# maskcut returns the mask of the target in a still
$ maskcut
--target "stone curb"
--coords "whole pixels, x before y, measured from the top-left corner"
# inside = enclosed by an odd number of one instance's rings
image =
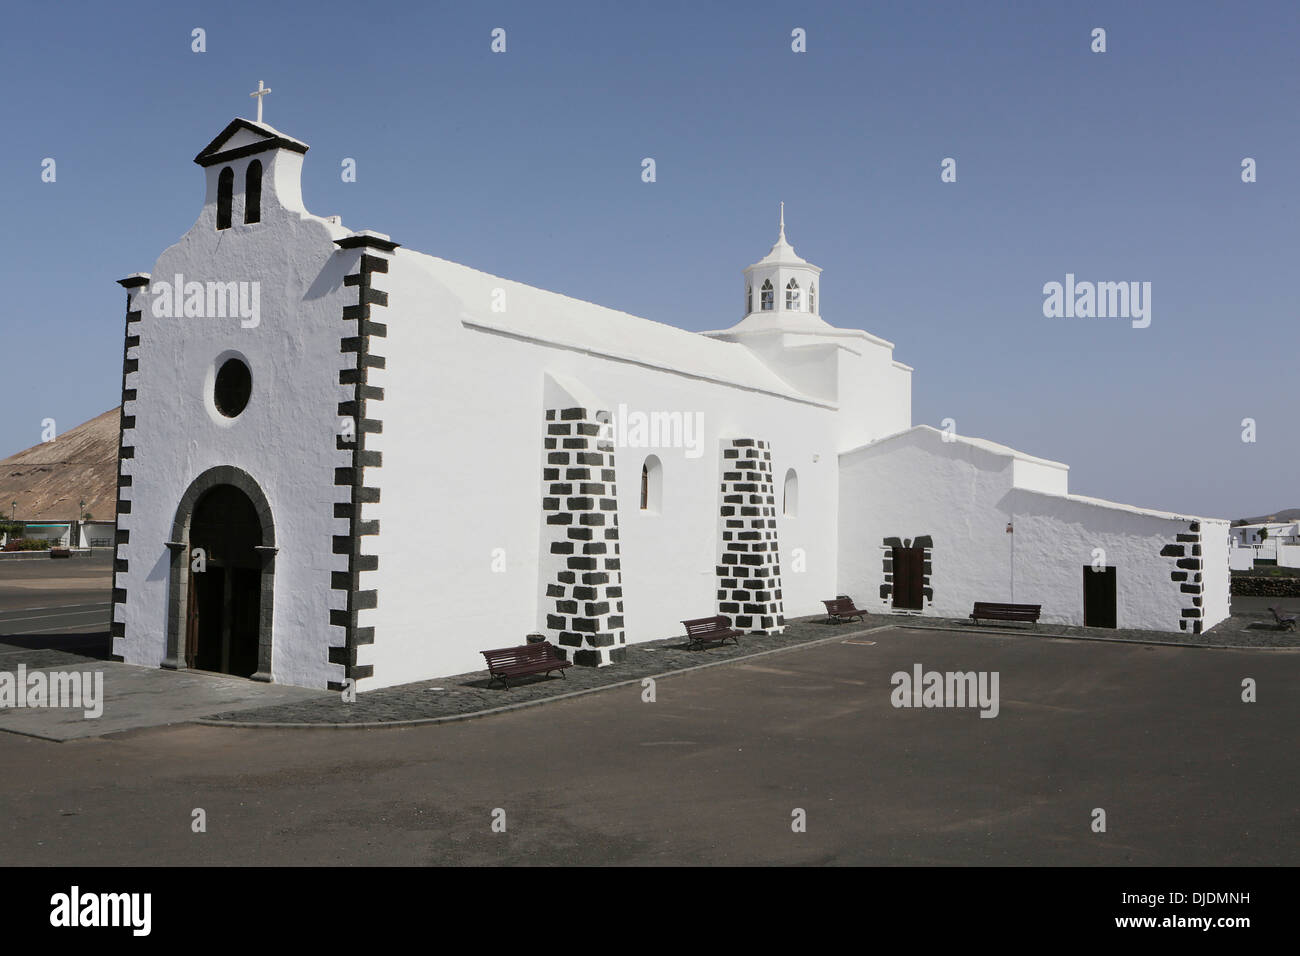
[[[1018,635],[1063,640],[1069,640],[1206,649],[1220,649],[1258,651],[1300,651],[1300,646],[1233,644],[1209,644],[1084,635],[1066,635],[1035,631],[980,625],[978,632],[1003,635]],[[904,629],[973,633],[973,627],[908,624],[898,624],[893,626]]]
[[[851,631],[745,655],[695,665],[688,667],[551,696],[538,698],[467,713],[396,721],[308,723],[302,722],[244,722],[201,718],[188,722],[206,726],[255,729],[310,729],[341,730],[407,727],[459,721],[508,712],[642,683],[647,678],[659,679],[837,641],[895,628],[896,624],[885,624],[863,630]]]

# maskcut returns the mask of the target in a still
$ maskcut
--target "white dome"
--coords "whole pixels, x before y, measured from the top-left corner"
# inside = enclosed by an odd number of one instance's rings
[[[784,231],[784,212],[782,203],[778,239],[766,256],[744,270],[746,289],[744,327],[759,326],[765,329],[777,329],[789,324],[808,330],[826,326],[818,317],[820,294],[819,285],[821,269],[799,256],[787,240]]]

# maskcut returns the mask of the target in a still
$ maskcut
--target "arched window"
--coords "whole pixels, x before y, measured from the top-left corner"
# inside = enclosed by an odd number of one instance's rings
[[[227,166],[219,173],[218,188],[217,219],[216,226],[218,230],[230,229],[231,223],[234,177],[233,169]]]
[[[774,289],[770,280],[765,280],[760,290],[761,302],[761,309],[764,311],[771,311],[774,307]]]
[[[815,284],[811,284],[809,292],[809,311],[815,315],[817,310],[816,305],[816,299],[817,293]]]
[[[660,459],[654,455],[649,455],[643,464],[641,479],[641,487],[640,510],[647,513],[659,514],[661,508],[662,490],[662,465]]]
[[[752,284],[747,286],[746,299],[746,315],[752,312]]]
[[[798,477],[794,469],[789,469],[785,475],[783,501],[783,513],[785,517],[796,517],[798,512]]]
[[[800,311],[800,294],[799,287],[796,280],[792,278],[787,285],[786,292],[785,306],[786,310]]]
[[[247,166],[245,188],[245,209],[244,222],[248,224],[260,222],[260,203],[263,167],[260,161],[255,159]]]

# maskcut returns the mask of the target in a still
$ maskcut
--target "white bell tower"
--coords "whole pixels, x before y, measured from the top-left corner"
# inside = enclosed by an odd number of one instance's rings
[[[808,262],[796,254],[786,238],[784,228],[784,204],[781,203],[779,235],[776,243],[765,257],[744,270],[745,282],[745,315],[774,320],[773,325],[783,324],[796,316],[817,317],[821,297],[820,278],[821,268]]]

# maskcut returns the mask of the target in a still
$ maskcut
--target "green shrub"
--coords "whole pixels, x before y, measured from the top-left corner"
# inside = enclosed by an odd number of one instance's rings
[[[10,540],[3,550],[8,551],[29,551],[48,550],[51,546],[51,542],[45,539],[31,538],[19,538]]]

